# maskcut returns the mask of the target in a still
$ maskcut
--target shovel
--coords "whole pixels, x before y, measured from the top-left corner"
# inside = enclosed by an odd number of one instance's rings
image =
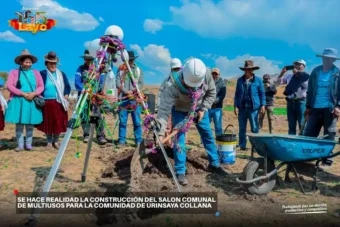
[[[309,116],[308,114],[305,118],[299,133],[300,136],[304,135],[303,134],[303,132],[305,129],[307,121],[308,121]]]

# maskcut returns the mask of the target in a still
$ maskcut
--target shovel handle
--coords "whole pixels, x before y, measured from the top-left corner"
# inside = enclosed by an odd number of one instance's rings
[[[170,140],[172,137],[179,133],[179,130],[174,130],[174,131],[162,140],[162,142],[163,144]]]
[[[307,115],[304,120],[303,124],[300,130],[299,135],[302,135],[303,130],[304,131],[306,123],[307,123],[309,116],[310,115]]]

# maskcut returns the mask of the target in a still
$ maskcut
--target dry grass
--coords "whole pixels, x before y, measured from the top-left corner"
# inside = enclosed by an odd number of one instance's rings
[[[339,219],[333,216],[339,213],[340,196],[339,192],[340,168],[340,157],[335,157],[335,163],[328,173],[321,173],[320,191],[312,195],[303,195],[298,189],[296,182],[282,186],[276,186],[274,191],[266,196],[251,196],[244,194],[242,188],[231,178],[223,179],[209,176],[204,170],[195,172],[189,175],[189,184],[185,191],[217,191],[219,196],[219,208],[220,216],[218,220],[210,215],[193,215],[171,216],[171,224],[179,226],[185,226],[189,224],[201,225],[208,220],[215,224],[221,224],[228,220],[240,224],[291,224],[295,221],[318,223],[324,225],[330,223],[339,224]],[[16,145],[14,138],[14,125],[7,124],[5,131],[1,132],[1,139],[6,140],[10,148],[0,151],[0,180],[2,184],[0,191],[0,207],[2,214],[1,220],[4,226],[13,225],[17,226],[23,224],[26,215],[15,215],[15,196],[12,191],[16,189],[22,192],[31,192],[43,185],[43,179],[47,176],[56,156],[57,150],[46,150],[44,146],[44,136],[40,131],[34,130],[34,141],[37,149],[31,152],[23,152],[17,153],[12,150]],[[127,181],[114,176],[110,178],[101,178],[103,172],[108,166],[112,166],[112,157],[118,157],[126,150],[115,150],[113,146],[108,145],[102,146],[93,143],[86,183],[80,182],[87,144],[82,143],[82,129],[76,129],[71,140],[70,140],[60,167],[64,172],[58,174],[50,191],[84,191],[101,189],[103,184],[117,185],[122,184],[127,184]],[[327,203],[329,212],[327,215],[310,215],[292,216],[288,221],[286,215],[282,215],[281,205],[298,204],[316,204],[318,203]],[[87,226],[94,226],[96,218],[92,215],[42,215],[41,224],[55,223],[59,221],[58,226],[68,224]],[[192,155],[197,152],[194,157],[206,157],[206,154],[202,148],[197,131],[193,127],[188,134]],[[250,151],[244,152],[238,151],[236,164],[224,167],[236,176],[240,174],[248,161]],[[164,221],[167,215],[163,214],[147,220],[131,222],[129,226],[145,224],[162,225],[169,225]],[[287,122],[285,116],[276,116],[274,120],[274,133],[287,133]],[[150,177],[146,175],[144,180],[155,187],[165,182],[173,186],[171,178]],[[235,130],[238,131],[238,125],[237,120],[233,113],[224,111],[223,126],[230,124],[235,125]],[[132,122],[129,121],[128,143],[133,146]],[[106,118],[112,131],[116,120],[111,115]],[[310,186],[310,177],[303,175],[305,185]],[[233,87],[228,88],[228,97],[232,97]],[[157,94],[157,88],[152,86],[149,90]],[[79,158],[75,157],[78,151],[83,155]],[[114,138],[117,138],[117,129],[114,133]],[[264,131],[268,130],[265,125]],[[226,100],[227,105],[230,100]],[[284,173],[280,173],[281,178]]]

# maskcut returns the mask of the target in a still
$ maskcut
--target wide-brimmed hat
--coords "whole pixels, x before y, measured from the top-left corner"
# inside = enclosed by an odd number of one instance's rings
[[[211,72],[212,73],[218,73],[216,74],[220,75],[220,70],[217,68],[213,68]]]
[[[94,57],[91,56],[88,50],[85,50],[84,53],[84,55],[80,57],[83,58],[85,59],[83,60],[94,60]]]
[[[333,48],[328,48],[324,49],[324,50],[322,54],[318,54],[315,56],[320,57],[331,58],[335,59],[340,60],[340,59],[337,55],[337,50]]]
[[[133,60],[137,58],[139,57],[137,55],[136,57],[134,51],[128,51],[129,59],[129,60]]]
[[[240,69],[244,71],[245,69],[249,69],[256,70],[260,69],[260,67],[254,65],[254,62],[250,60],[246,60],[248,61],[245,61],[245,63],[244,67],[239,67]]]
[[[36,58],[33,54],[32,56],[27,49],[24,49],[19,56],[17,56],[14,60],[15,63],[20,65],[22,63],[20,62],[22,58],[24,58],[28,57],[32,59],[32,62],[33,64],[37,62],[38,61],[37,56]]]
[[[59,58],[57,56],[55,52],[51,51],[46,55],[44,57],[45,61],[52,62],[56,63],[59,62]]]

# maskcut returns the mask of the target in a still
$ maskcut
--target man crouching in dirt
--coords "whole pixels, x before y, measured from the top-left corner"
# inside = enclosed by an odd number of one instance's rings
[[[216,96],[216,90],[214,81],[210,73],[208,73],[206,67],[202,61],[194,58],[187,61],[182,71],[171,73],[173,86],[168,86],[164,92],[163,99],[160,104],[157,119],[161,123],[161,128],[159,134],[161,140],[163,140],[165,132],[168,123],[167,121],[171,111],[172,111],[172,123],[175,131],[176,130],[180,130],[176,136],[175,146],[173,148],[175,164],[175,169],[179,183],[183,185],[187,185],[188,181],[185,175],[186,171],[186,159],[185,136],[187,130],[190,126],[194,113],[197,113],[196,129],[197,128],[204,146],[208,154],[209,164],[208,170],[224,176],[228,175],[220,166],[218,154],[210,124],[208,110],[212,105]],[[173,105],[176,107],[172,109]]]

